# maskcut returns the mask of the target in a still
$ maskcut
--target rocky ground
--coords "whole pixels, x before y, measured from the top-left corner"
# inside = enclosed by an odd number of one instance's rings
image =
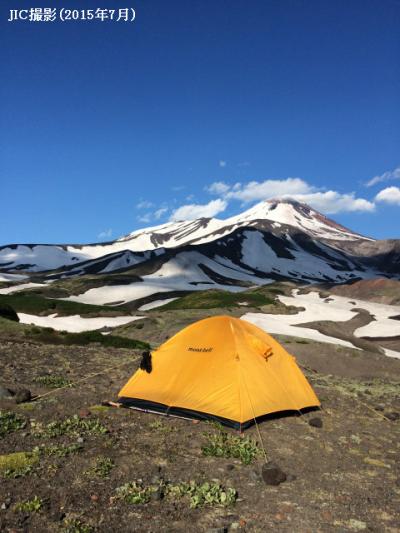
[[[127,409],[103,406],[102,402],[116,399],[119,390],[139,364],[139,352],[96,345],[68,346],[36,343],[30,340],[2,338],[0,330],[0,396],[0,530],[5,532],[58,531],[79,533],[121,531],[284,531],[291,532],[400,531],[400,478],[399,455],[400,416],[400,362],[377,353],[350,349],[293,338],[281,338],[287,349],[296,356],[322,403],[322,410],[298,415],[272,417],[249,429],[243,435],[206,423],[159,416]],[[144,322],[119,328],[119,333],[157,344],[188,323],[206,315],[217,314],[222,310],[156,312]],[[29,389],[33,395],[48,394],[35,401],[16,403],[25,399],[22,394],[8,398],[6,390]],[[265,462],[278,466],[271,473],[266,470]]]

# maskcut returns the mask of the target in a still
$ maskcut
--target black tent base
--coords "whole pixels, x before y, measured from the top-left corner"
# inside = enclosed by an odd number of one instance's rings
[[[242,423],[232,420],[207,413],[187,409],[178,407],[170,407],[166,405],[141,399],[124,397],[119,397],[118,402],[125,407],[131,408],[146,412],[168,416],[172,416],[189,420],[195,419],[199,420],[212,421],[219,423],[224,426],[232,428],[240,431],[248,428],[256,422],[258,423],[265,420],[269,420],[288,416],[299,415],[319,409],[319,407],[315,406],[304,408],[299,411],[294,410],[286,411],[281,411],[260,416],[255,419],[251,419]]]

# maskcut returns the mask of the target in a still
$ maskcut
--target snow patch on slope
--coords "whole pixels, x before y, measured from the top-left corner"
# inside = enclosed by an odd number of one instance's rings
[[[41,287],[46,286],[46,284],[36,283],[31,282],[33,283],[25,283],[17,285],[14,285],[6,288],[0,289],[0,294],[9,294],[27,289]]]
[[[127,302],[143,298],[156,293],[175,291],[190,291],[217,288],[238,292],[247,288],[221,283],[216,283],[201,269],[200,265],[204,265],[217,274],[224,277],[259,285],[272,280],[261,279],[239,268],[230,268],[197,252],[184,252],[164,263],[158,271],[152,274],[143,276],[141,282],[136,282],[126,285],[114,285],[90,289],[82,294],[72,296],[66,299],[83,303],[104,304],[110,304],[114,302]]]
[[[46,316],[39,316],[22,313],[17,313],[21,323],[28,324],[33,324],[42,327],[50,327],[55,330],[73,332],[93,331],[105,327],[115,327],[126,324],[130,322],[138,320],[145,317],[135,316],[106,317],[84,318],[79,315],[65,316],[57,316],[57,314]]]
[[[337,338],[325,335],[315,330],[310,326],[306,328],[297,325],[312,322],[324,321],[345,322],[357,315],[357,309],[363,309],[369,312],[375,319],[365,326],[354,331],[355,336],[387,337],[396,336],[400,330],[399,321],[391,320],[388,317],[400,314],[400,306],[394,306],[359,300],[350,299],[339,296],[331,295],[327,298],[322,298],[317,291],[301,295],[297,289],[292,292],[292,296],[277,296],[281,302],[288,306],[304,307],[306,309],[294,315],[271,315],[259,313],[247,313],[242,318],[257,325],[266,331],[272,333],[293,336],[355,348],[351,343]],[[386,355],[400,358],[400,353],[392,350],[383,349]]]

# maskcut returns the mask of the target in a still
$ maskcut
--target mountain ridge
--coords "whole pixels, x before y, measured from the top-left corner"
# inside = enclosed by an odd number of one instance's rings
[[[305,204],[288,199],[278,200],[274,199],[259,203],[243,213],[223,220],[208,218],[172,222],[135,231],[114,241],[83,245],[14,244],[0,247],[0,280],[16,274],[23,274],[27,280],[39,279],[44,283],[95,275],[105,281],[103,289],[97,281],[88,296],[78,294],[79,301],[93,303],[97,300],[105,303],[122,300],[129,301],[160,292],[198,290],[199,287],[238,290],[245,286],[266,284],[278,279],[305,283],[345,283],[352,280],[380,277],[400,278],[400,240],[380,241],[354,233]],[[121,286],[121,290],[109,289],[108,293],[115,293],[115,297],[109,298],[104,288],[118,285],[112,274],[124,274],[128,281]]]

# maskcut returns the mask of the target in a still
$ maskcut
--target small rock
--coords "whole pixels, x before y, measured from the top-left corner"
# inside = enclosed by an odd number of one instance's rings
[[[309,425],[316,428],[321,428],[323,427],[323,423],[321,419],[322,418],[316,417],[313,418],[309,420]]]
[[[92,494],[90,497],[91,501],[96,502],[98,501],[99,497],[97,494]]]
[[[400,418],[400,414],[397,412],[389,412],[384,414],[385,417],[392,421],[395,421],[399,419]]]
[[[77,442],[81,444],[82,443],[84,442],[84,438],[82,437],[78,437],[77,440]]]
[[[91,411],[90,410],[86,408],[83,408],[79,410],[78,414],[80,418],[86,418],[90,416],[91,415]]]
[[[15,402],[18,404],[30,401],[32,397],[31,392],[30,390],[26,389],[20,389],[16,391],[14,398]]]
[[[11,399],[14,395],[13,391],[5,387],[0,385],[0,399]]]
[[[270,485],[276,486],[283,482],[287,481],[287,476],[285,472],[284,473],[280,467],[273,463],[268,463],[263,465],[262,470],[262,478],[265,484]]]

